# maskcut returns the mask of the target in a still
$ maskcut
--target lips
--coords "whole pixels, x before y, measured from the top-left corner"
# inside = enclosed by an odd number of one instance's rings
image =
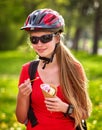
[[[38,54],[39,53],[41,53],[45,52],[46,49],[37,49]]]

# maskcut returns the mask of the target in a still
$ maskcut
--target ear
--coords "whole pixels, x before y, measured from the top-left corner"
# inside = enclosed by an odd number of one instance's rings
[[[60,35],[56,35],[55,39],[56,37],[56,43],[59,43],[60,41]]]

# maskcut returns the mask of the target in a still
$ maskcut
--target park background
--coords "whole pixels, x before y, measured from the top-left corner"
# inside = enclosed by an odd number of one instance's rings
[[[66,25],[65,32],[65,43],[66,45],[76,57],[83,65],[85,69],[89,82],[88,91],[93,105],[93,109],[92,113],[90,117],[87,121],[88,130],[102,130],[102,101],[101,97],[102,89],[102,67],[101,69],[102,63],[102,0],[45,0],[47,1],[39,0],[1,0],[0,3],[0,130],[22,130],[26,128],[17,122],[15,115],[16,99],[18,89],[17,88],[19,76],[22,64],[27,62],[36,58],[36,54],[33,51],[28,44],[29,42],[27,34],[23,31],[20,30],[20,27],[23,26],[25,20],[29,13],[30,13],[34,10],[41,8],[51,8],[60,12],[63,16],[65,20]]]

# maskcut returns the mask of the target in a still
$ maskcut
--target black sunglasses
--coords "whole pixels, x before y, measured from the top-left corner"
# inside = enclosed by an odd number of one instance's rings
[[[53,36],[57,35],[53,33],[51,34],[42,35],[41,37],[33,36],[30,37],[30,40],[32,44],[38,44],[39,40],[44,44],[46,44],[46,43],[51,41],[53,37]]]

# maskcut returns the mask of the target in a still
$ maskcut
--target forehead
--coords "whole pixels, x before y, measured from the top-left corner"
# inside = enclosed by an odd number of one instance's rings
[[[53,33],[51,32],[30,32],[30,36],[39,36],[49,34]]]

